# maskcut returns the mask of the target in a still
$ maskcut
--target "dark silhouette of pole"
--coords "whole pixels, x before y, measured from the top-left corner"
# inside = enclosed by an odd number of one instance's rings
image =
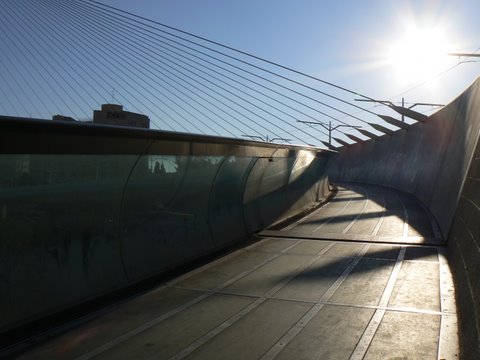
[[[278,137],[269,138],[269,137],[267,134],[265,137],[261,136],[253,135],[242,134],[243,137],[247,137],[253,140],[259,140],[265,142],[272,142],[276,140],[282,141],[285,142],[290,143],[291,139],[289,139]]]
[[[356,129],[361,128],[361,126],[359,126],[343,125],[343,124],[332,127],[332,123],[333,122],[329,121],[328,125],[321,122],[305,121],[298,120],[298,122],[309,124],[319,125],[321,126],[328,131],[329,140],[328,142],[330,146],[331,144],[331,140],[332,136],[331,135],[333,131],[341,127],[357,128]]]
[[[412,105],[407,108],[405,108],[405,104],[404,97],[402,97],[402,104],[401,108],[407,109],[411,109],[416,106],[428,106],[441,107],[446,106],[443,104],[429,103],[425,103],[421,102],[412,104]],[[372,102],[382,104],[392,108],[392,107],[396,107],[391,101],[387,100],[364,99],[363,99],[355,99],[355,101],[370,102]],[[404,116],[405,116],[402,112],[401,116],[402,115],[401,121],[404,122]]]

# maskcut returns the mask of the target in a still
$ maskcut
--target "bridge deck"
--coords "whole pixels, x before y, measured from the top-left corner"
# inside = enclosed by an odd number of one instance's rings
[[[300,221],[276,232],[282,237],[266,237],[256,243],[186,274],[155,290],[113,307],[63,335],[51,339],[23,354],[22,358],[126,359],[367,359],[403,358],[416,359],[453,359],[458,351],[453,284],[434,223],[420,206],[406,196],[381,188],[344,185],[333,201]],[[361,241],[353,241],[357,232]]]
[[[443,243],[438,225],[433,217],[429,212],[420,202],[410,195],[386,188],[376,186],[360,184],[343,184],[334,199],[318,210],[279,231],[268,230],[263,232],[263,236],[291,236],[305,238],[318,239],[362,241],[369,241],[387,243],[435,244],[439,245]]]

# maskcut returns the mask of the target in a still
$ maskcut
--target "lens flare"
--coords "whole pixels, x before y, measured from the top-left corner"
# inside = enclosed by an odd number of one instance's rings
[[[392,46],[389,53],[389,62],[399,80],[403,82],[409,82],[423,80],[434,76],[446,68],[450,62],[446,54],[450,46],[449,42],[443,31],[437,28],[427,29],[422,29],[411,25],[406,32],[403,38]]]

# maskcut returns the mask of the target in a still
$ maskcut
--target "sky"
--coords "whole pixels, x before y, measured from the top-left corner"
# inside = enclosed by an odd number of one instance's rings
[[[237,48],[321,78],[378,99],[400,101],[402,93],[407,103],[424,102],[446,104],[452,100],[477,78],[480,73],[480,63],[469,62],[460,65],[440,76],[435,76],[458,63],[459,58],[444,56],[440,64],[434,66],[433,72],[413,73],[413,78],[391,62],[391,49],[409,37],[408,32],[412,27],[424,32],[436,29],[447,44],[446,51],[472,53],[480,47],[480,28],[477,23],[480,12],[480,0],[430,0],[400,1],[396,0],[332,1],[304,0],[245,0],[239,1],[217,0],[141,0],[137,1],[119,0],[104,0],[105,3]],[[415,89],[408,91],[426,80],[431,80]],[[417,110],[430,111],[430,107]],[[480,60],[472,58],[460,60]]]
[[[115,26],[114,20],[98,13],[88,15],[78,0],[67,2],[52,0],[5,0],[0,3],[0,50],[4,56],[0,60],[0,114],[29,117],[50,118],[54,114],[72,116],[81,121],[91,119],[92,111],[105,102],[121,103],[127,110],[147,114],[152,119],[152,128],[237,137],[251,134],[272,137],[290,138],[292,142],[318,145],[328,137],[319,126],[299,124],[297,120],[333,121],[333,125],[347,123],[379,134],[365,122],[377,122],[391,128],[374,114],[359,110],[357,105],[377,113],[400,117],[383,105],[355,101],[358,96],[288,73],[293,78],[347,101],[342,102],[287,82],[282,83],[308,95],[311,99],[289,92],[290,100],[270,92],[270,87],[285,93],[284,89],[265,81],[262,95],[224,77],[225,83],[208,84],[210,89],[202,87],[202,74],[194,69],[192,75],[203,89],[198,90],[185,82],[186,76],[178,74],[180,61],[169,59],[169,66],[176,67],[176,78],[158,67],[162,60],[151,39],[141,45],[140,33]],[[264,0],[101,0],[106,4],[232,47],[297,70],[374,99],[399,103],[404,100],[407,107],[417,103],[448,104],[465,90],[480,74],[480,58],[461,58],[443,55],[447,52],[480,52],[480,28],[476,19],[480,13],[480,1],[458,0],[366,0],[362,1]],[[439,108],[432,106],[416,106],[415,110],[429,115]],[[264,93],[285,102],[273,102]],[[275,77],[260,72],[271,80],[281,81]],[[345,141],[353,141],[344,135],[337,133]],[[329,108],[316,100],[334,105]],[[224,99],[221,104],[214,97]]]

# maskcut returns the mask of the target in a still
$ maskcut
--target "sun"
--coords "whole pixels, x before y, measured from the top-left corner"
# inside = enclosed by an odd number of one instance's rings
[[[394,43],[390,49],[388,57],[388,61],[398,79],[402,82],[420,81],[434,76],[446,68],[450,63],[447,54],[449,50],[450,43],[444,32],[438,28],[423,29],[415,26],[410,26],[400,40]]]

